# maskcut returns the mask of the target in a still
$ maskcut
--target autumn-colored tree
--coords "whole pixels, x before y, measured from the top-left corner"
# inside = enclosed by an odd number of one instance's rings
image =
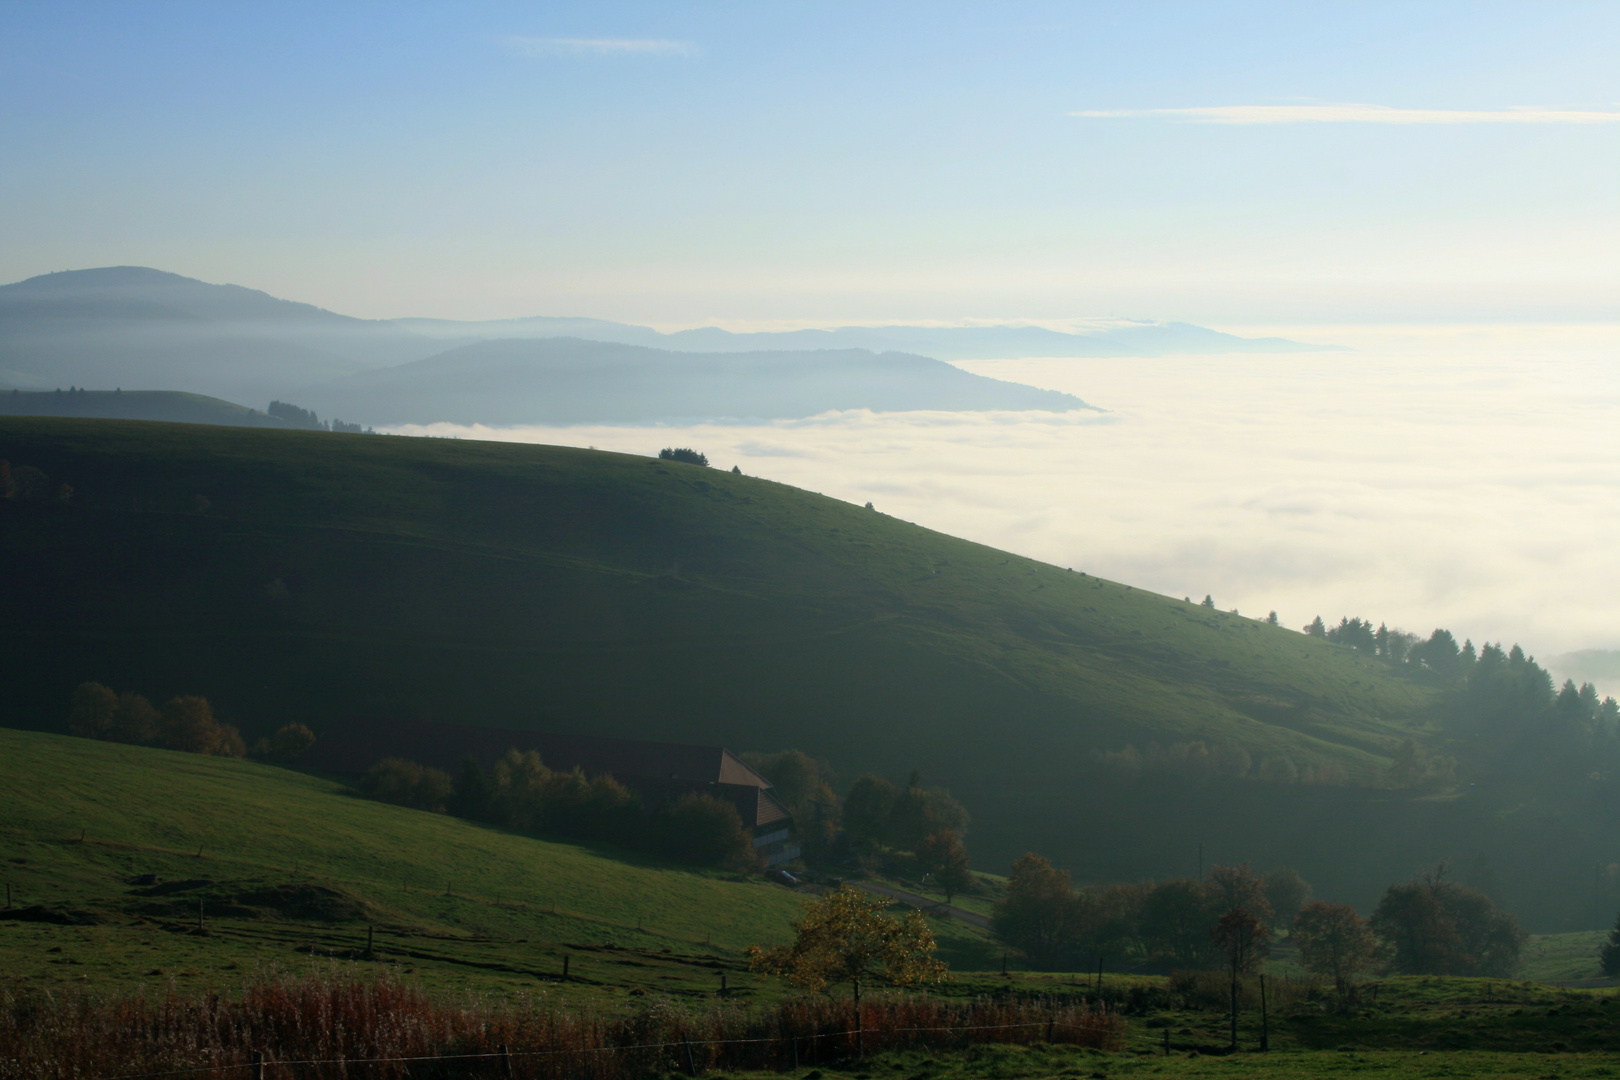
[[[1444,865],[1411,882],[1389,886],[1370,920],[1373,930],[1392,948],[1394,969],[1406,974],[1476,975],[1509,976],[1516,970],[1525,935],[1512,915],[1502,911],[1483,893],[1447,880]]]
[[[245,746],[236,727],[217,721],[207,699],[197,696],[178,696],[165,703],[161,711],[158,727],[160,744],[165,748],[215,756],[240,757],[245,754]]]
[[[1272,911],[1264,881],[1252,871],[1250,864],[1246,862],[1238,865],[1217,865],[1210,871],[1209,882],[1219,896],[1219,906],[1222,911],[1241,909],[1249,912],[1269,923]]]
[[[1354,977],[1377,961],[1379,945],[1370,925],[1349,905],[1317,901],[1302,908],[1292,923],[1291,939],[1298,948],[1301,964],[1312,973],[1332,977],[1341,997]]]
[[[1057,870],[1045,857],[1027,852],[1014,864],[1003,898],[994,907],[992,922],[996,933],[1007,943],[1020,951],[1033,968],[1044,969],[1060,968],[1074,945],[1078,911],[1068,872]]]
[[[1238,982],[1240,975],[1250,973],[1269,952],[1270,929],[1263,917],[1257,913],[1243,908],[1233,908],[1224,914],[1211,932],[1216,945],[1225,953],[1230,980],[1230,1045],[1234,1051],[1237,1047]]]
[[[946,977],[947,966],[934,956],[936,945],[932,931],[922,913],[913,911],[898,920],[882,913],[889,899],[868,895],[846,885],[806,903],[803,917],[794,923],[794,942],[768,950],[754,944],[745,953],[752,971],[784,976],[791,984],[816,992],[831,984],[850,983],[855,1006],[857,1049],[861,1050],[860,1000],[862,983],[877,978],[899,986],[939,983]]]

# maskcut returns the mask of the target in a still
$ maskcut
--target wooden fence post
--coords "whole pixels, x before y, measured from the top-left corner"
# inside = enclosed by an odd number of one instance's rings
[[[254,1049],[251,1055],[251,1074],[252,1080],[264,1080],[264,1063],[265,1057],[262,1050]]]
[[[682,1041],[689,1068],[690,1077],[696,1078],[698,1074],[693,1053],[688,1039],[683,1031],[682,1037]]]
[[[568,954],[564,954],[563,958],[562,973],[562,981],[568,981],[570,977],[569,972],[570,962],[570,958]]]
[[[499,1048],[500,1055],[502,1059],[505,1080],[515,1080],[515,1073],[513,1060],[508,1045],[503,1043]]]
[[[1260,1048],[1261,1052],[1267,1052],[1269,1048],[1269,1027],[1267,1003],[1266,978],[1265,974],[1260,974],[1259,979],[1262,1010],[1262,1030]]]

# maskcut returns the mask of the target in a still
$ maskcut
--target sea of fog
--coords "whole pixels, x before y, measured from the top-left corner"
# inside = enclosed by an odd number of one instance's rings
[[[1620,326],[1283,326],[1222,328],[1348,347],[1343,351],[1280,355],[1177,356],[1147,359],[1050,358],[962,362],[975,373],[1071,392],[1099,409],[1066,413],[834,413],[796,421],[662,425],[492,428],[437,425],[398,428],[401,433],[562,444],[651,455],[669,445],[704,450],[712,464],[818,491],[940,531],[1178,597],[1211,595],[1219,607],[1259,617],[1274,609],[1288,627],[1353,614],[1425,634],[1439,625],[1480,641],[1519,642],[1546,662],[1569,651],[1620,648]],[[1551,664],[1620,694],[1620,678],[1604,678],[1605,657]]]

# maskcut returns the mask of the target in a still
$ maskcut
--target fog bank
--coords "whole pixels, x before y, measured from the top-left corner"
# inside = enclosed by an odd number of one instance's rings
[[[1172,595],[1212,596],[1220,607],[1260,616],[1275,608],[1286,626],[1355,614],[1424,634],[1438,625],[1478,640],[1520,641],[1536,655],[1619,647],[1620,545],[1620,326],[1456,327],[1296,327],[1242,329],[1351,346],[1351,353],[961,361],[967,371],[1078,395],[1107,413],[830,413],[806,420],[753,424],[493,428],[438,425],[394,429],[406,433],[565,444],[644,454],[672,445],[701,448],[713,463],[860,503],[930,528]]]

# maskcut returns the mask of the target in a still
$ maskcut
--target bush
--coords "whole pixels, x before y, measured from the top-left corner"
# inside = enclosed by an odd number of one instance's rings
[[[452,780],[447,773],[399,758],[385,758],[372,767],[361,780],[359,787],[362,794],[375,800],[436,813],[443,812],[453,792]]]

